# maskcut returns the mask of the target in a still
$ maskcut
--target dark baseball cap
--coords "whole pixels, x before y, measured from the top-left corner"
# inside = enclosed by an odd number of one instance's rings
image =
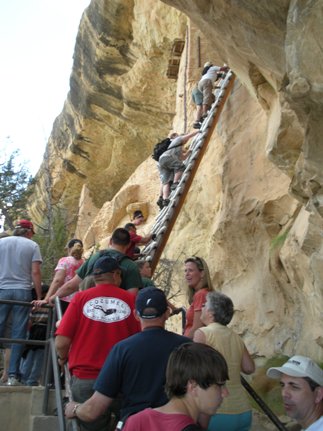
[[[153,287],[147,287],[140,290],[137,296],[135,306],[138,314],[141,318],[146,319],[151,319],[156,318],[160,316],[166,312],[168,305],[166,297],[164,292],[160,289]]]
[[[94,264],[93,270],[91,275],[100,275],[105,273],[109,273],[113,272],[118,269],[121,269],[117,260],[117,259],[111,257],[103,256],[96,260]]]

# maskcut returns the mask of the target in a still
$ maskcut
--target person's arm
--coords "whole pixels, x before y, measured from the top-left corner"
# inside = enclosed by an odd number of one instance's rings
[[[200,310],[195,310],[194,313],[193,324],[188,334],[186,334],[186,336],[193,339],[194,334],[196,330],[205,325],[200,321],[200,319],[202,311]]]
[[[182,142],[183,144],[187,143],[189,139],[193,137],[199,133],[200,133],[200,130],[197,130],[193,131],[187,134],[182,136]]]
[[[55,294],[50,297],[49,298],[49,302],[54,302],[56,296],[60,298],[63,297],[67,296],[77,291],[82,280],[77,274],[73,277],[73,278],[64,284],[59,288],[58,289]]]
[[[65,416],[70,419],[76,417],[81,420],[86,422],[90,422],[96,419],[103,414],[112,403],[113,399],[104,395],[99,392],[95,391],[94,393],[88,400],[81,404],[77,403],[73,401],[68,403],[65,408]]]
[[[198,329],[197,329],[194,334],[193,339],[194,342],[198,342],[201,343],[206,344],[206,338],[204,332]]]
[[[150,234],[150,235],[143,237],[141,237],[141,239],[139,243],[140,244],[146,244],[153,239],[154,235],[155,234]]]
[[[241,362],[241,371],[245,373],[246,374],[252,374],[255,370],[255,363],[253,359],[250,355],[245,345]]]
[[[60,364],[62,365],[67,361],[68,357],[69,350],[71,345],[71,339],[68,337],[61,335],[57,335],[55,338],[55,346],[59,361]]]
[[[32,268],[31,273],[32,279],[34,286],[36,294],[37,300],[40,300],[42,295],[41,280],[41,262],[39,261],[33,261],[32,264]]]
[[[51,296],[56,293],[56,292],[64,283],[66,272],[64,269],[60,269],[58,270],[57,270],[47,293],[44,299],[48,301]]]

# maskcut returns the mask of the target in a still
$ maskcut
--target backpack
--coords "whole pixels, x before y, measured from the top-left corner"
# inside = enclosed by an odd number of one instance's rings
[[[160,157],[168,148],[171,142],[171,138],[167,138],[159,142],[154,146],[153,151],[152,158],[157,161],[158,161]]]

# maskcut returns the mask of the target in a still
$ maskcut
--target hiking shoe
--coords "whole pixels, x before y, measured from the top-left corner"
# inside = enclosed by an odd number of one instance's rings
[[[159,198],[157,202],[156,201],[157,206],[161,209],[163,208],[163,200],[162,196],[159,196]]]
[[[163,199],[163,207],[167,207],[170,201],[169,199]]]
[[[23,386],[23,384],[15,377],[9,377],[7,382],[7,386]]]

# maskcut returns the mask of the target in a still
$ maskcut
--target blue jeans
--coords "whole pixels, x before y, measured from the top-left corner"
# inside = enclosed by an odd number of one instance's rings
[[[39,380],[41,375],[43,364],[44,352],[44,348],[39,348],[35,349],[29,349],[26,358],[22,361],[21,365],[21,369],[20,369],[22,377],[21,381],[25,384],[29,386],[36,386],[39,384]]]
[[[5,324],[8,316],[11,310],[12,326],[11,338],[16,339],[27,339],[27,330],[30,311],[30,307],[11,304],[0,304],[0,335],[4,335]],[[11,344],[11,353],[9,365],[9,377],[19,377],[19,369],[21,357],[24,347],[24,345],[18,344]],[[0,289],[0,299],[7,300],[11,300],[31,302],[32,298],[31,290],[25,290],[17,288],[18,289]]]
[[[216,431],[220,430],[231,431],[249,431],[251,427],[252,419],[252,411],[248,411],[240,414],[222,414],[220,413],[212,416],[209,423],[207,430],[210,431]]]

